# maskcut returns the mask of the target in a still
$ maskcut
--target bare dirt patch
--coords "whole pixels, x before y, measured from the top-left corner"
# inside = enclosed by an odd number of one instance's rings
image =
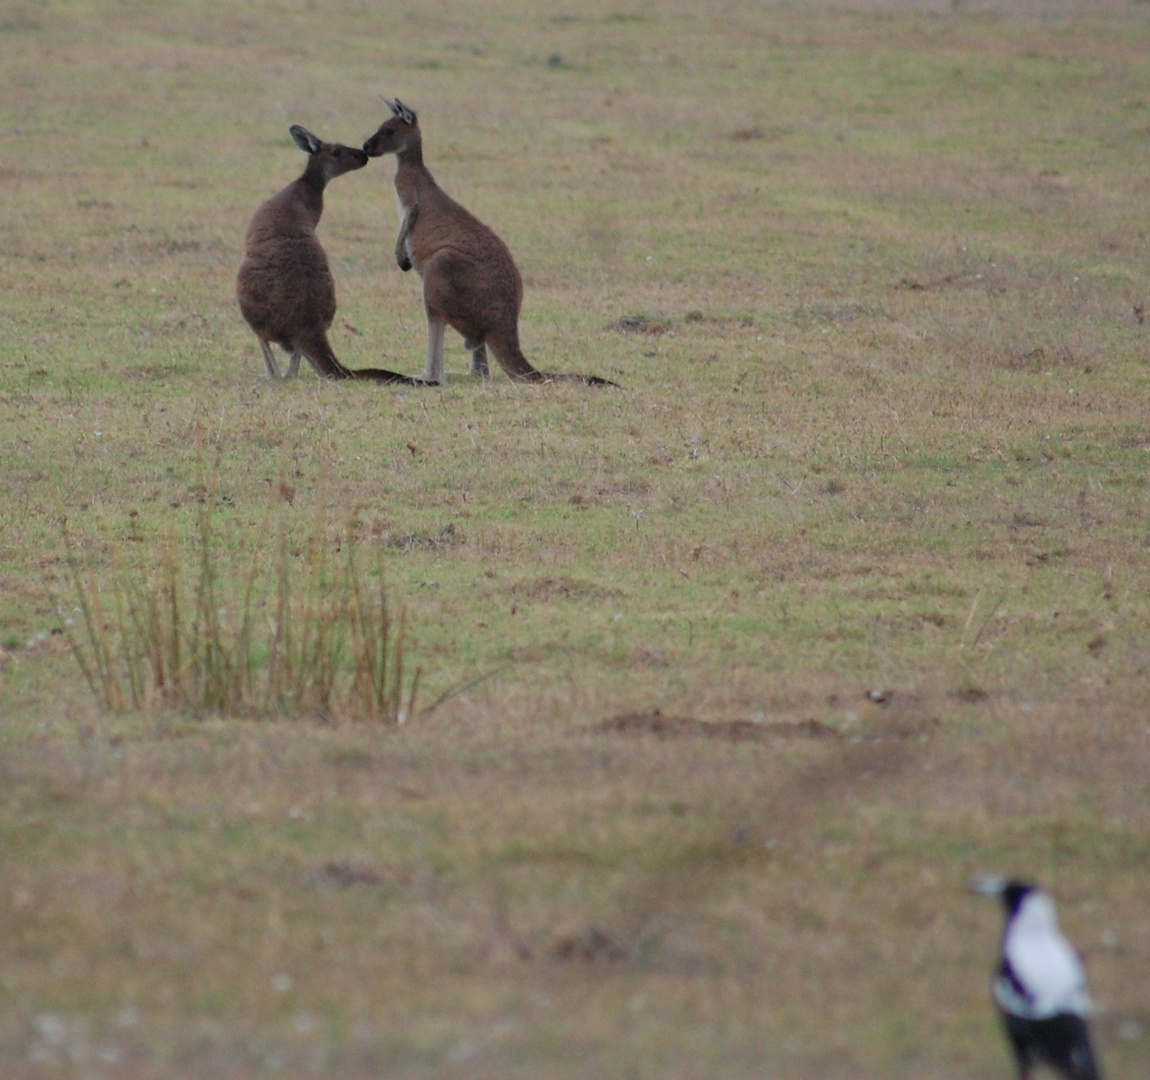
[[[706,738],[731,742],[762,741],[778,738],[823,739],[837,739],[842,737],[840,732],[822,722],[812,719],[791,723],[757,723],[749,721],[702,721],[689,717],[664,715],[659,709],[649,712],[627,713],[612,717],[587,730],[597,733],[628,735],[650,735],[662,740],[685,738]]]

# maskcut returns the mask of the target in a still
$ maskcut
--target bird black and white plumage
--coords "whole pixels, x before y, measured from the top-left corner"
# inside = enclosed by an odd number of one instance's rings
[[[1028,1080],[1033,1066],[1043,1063],[1068,1080],[1100,1080],[1100,1073],[1093,1053],[1087,1019],[1093,1009],[1080,956],[1060,930],[1054,903],[1048,892],[1027,883],[988,876],[977,879],[973,887],[978,893],[999,898],[1005,910],[1006,921],[1002,939],[1000,960],[993,982],[993,994],[1016,1060],[1020,1080]]]

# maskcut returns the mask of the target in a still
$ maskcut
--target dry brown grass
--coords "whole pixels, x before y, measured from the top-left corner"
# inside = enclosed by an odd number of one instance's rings
[[[1146,262],[1150,7],[1115,2],[645,5],[425,4],[388,19],[355,3],[256,12],[199,0],[181,5],[23,6],[0,20],[3,307],[0,311],[0,718],[0,1070],[5,1076],[938,1077],[1010,1074],[986,992],[999,914],[964,890],[976,870],[1030,874],[1050,885],[1092,975],[1109,1075],[1142,1075],[1150,1058],[1147,759]],[[353,143],[378,124],[378,91],[417,107],[438,180],[505,235],[525,276],[524,347],[542,368],[606,374],[623,392],[455,382],[427,395],[316,382],[270,386],[230,294],[247,215],[300,169],[287,124]],[[193,537],[205,504],[220,526],[222,560],[247,566],[274,514],[300,554],[316,529],[333,560],[349,546],[386,557],[388,596],[408,609],[408,663],[438,707],[400,727],[100,711],[71,660],[51,598],[68,590],[61,515],[93,580],[112,581],[113,553]],[[389,165],[332,184],[321,229],[340,287],[334,347],[350,364],[420,369],[424,331],[416,283],[389,262],[396,224]]]

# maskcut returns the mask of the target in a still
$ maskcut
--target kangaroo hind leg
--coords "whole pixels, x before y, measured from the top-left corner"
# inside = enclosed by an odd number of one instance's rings
[[[447,326],[446,321],[432,317],[429,313],[428,318],[428,335],[427,360],[424,377],[426,383],[441,384],[445,382],[445,334]]]
[[[470,374],[474,377],[490,379],[490,367],[485,343],[481,341],[477,342],[469,339],[465,339],[465,348],[469,350],[472,356]]]
[[[281,378],[281,374],[276,360],[269,342],[260,337],[258,339],[268,375],[272,378],[277,380]]]

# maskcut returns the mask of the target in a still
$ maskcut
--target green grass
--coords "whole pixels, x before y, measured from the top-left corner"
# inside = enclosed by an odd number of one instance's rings
[[[6,1076],[775,1077],[966,1077],[1011,1074],[986,991],[999,915],[964,891],[974,871],[1028,873],[1049,884],[1090,970],[1107,1073],[1140,1076],[1150,1059],[1146,742],[1150,547],[1146,518],[1148,342],[1145,214],[1150,113],[1150,7],[1113,0],[1046,5],[806,4],[482,4],[378,12],[370,6],[29,3],[0,17],[0,455],[0,1070]],[[542,370],[604,374],[622,391],[455,380],[431,393],[299,381],[272,386],[232,296],[244,229],[254,208],[302,170],[288,124],[355,145],[379,125],[382,93],[419,110],[427,160],[440,183],[505,237],[524,275],[523,348]],[[347,715],[253,720],[254,708],[141,698],[141,708],[105,710],[71,655],[56,607],[75,592],[70,559],[90,596],[139,595],[157,559],[195,595],[204,524],[234,600],[257,563],[272,584],[283,550],[318,626],[329,594],[304,565],[382,567],[389,603],[406,611],[404,666],[422,673],[415,715],[404,726],[355,724]],[[335,352],[350,365],[421,371],[426,337],[417,279],[394,268],[393,165],[388,158],[331,185],[320,230],[338,283]],[[464,372],[468,355],[449,334],[448,368]]]

